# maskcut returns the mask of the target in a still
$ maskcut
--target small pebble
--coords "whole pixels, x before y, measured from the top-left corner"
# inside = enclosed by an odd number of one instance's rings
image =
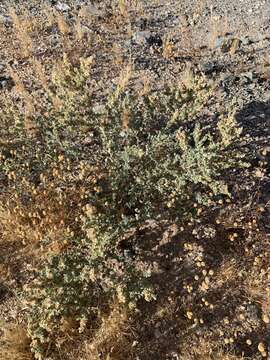
[[[193,313],[189,311],[188,310],[186,314],[188,319],[192,319],[193,315]]]
[[[262,317],[263,322],[267,324],[269,324],[270,320],[268,316],[269,315],[264,314]]]
[[[265,347],[263,343],[261,341],[258,345],[258,348],[259,352],[263,353],[264,351],[265,353]]]
[[[70,10],[69,4],[68,6],[67,4],[60,2],[58,2],[55,7],[56,9],[60,11],[65,12],[69,10]]]

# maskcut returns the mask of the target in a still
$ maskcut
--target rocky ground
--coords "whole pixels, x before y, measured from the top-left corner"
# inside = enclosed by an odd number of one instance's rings
[[[154,90],[161,90],[166,85],[184,81],[191,74],[203,75],[215,89],[208,108],[204,109],[201,115],[209,125],[224,111],[234,110],[236,118],[243,128],[243,149],[252,160],[252,167],[241,173],[229,174],[231,190],[235,197],[232,203],[217,202],[211,211],[206,212],[198,223],[193,223],[184,230],[174,227],[168,229],[152,228],[145,236],[141,260],[152,258],[162,289],[159,299],[154,303],[142,304],[136,318],[132,320],[133,346],[128,358],[137,360],[194,359],[254,359],[270,358],[270,274],[269,270],[270,250],[270,146],[270,2],[266,0],[225,0],[221,1],[187,0],[177,1],[165,0],[131,1],[130,5],[119,10],[114,1],[13,1],[3,0],[0,5],[0,97],[5,97],[7,91],[12,99],[16,99],[16,87],[10,67],[19,74],[29,90],[34,85],[32,57],[38,59],[48,72],[52,63],[64,52],[71,54],[94,55],[94,89],[97,105],[101,104],[107,92],[114,88],[120,72],[130,62],[133,68],[130,89],[139,89],[149,83]],[[23,309],[16,296],[18,290],[27,279],[26,265],[32,261],[19,249],[13,249],[11,244],[0,243],[0,259],[3,278],[0,282],[0,316],[4,322],[23,321]],[[16,24],[16,18],[9,13],[11,5],[17,12],[33,19],[33,35],[30,44],[23,30],[25,24]],[[74,41],[72,32],[64,27],[75,27],[78,14],[81,18],[82,41]],[[48,16],[51,10],[64,19],[63,29],[59,32]],[[152,246],[153,233],[159,245]],[[219,355],[216,345],[221,348],[225,355]],[[17,34],[21,26],[22,39]]]

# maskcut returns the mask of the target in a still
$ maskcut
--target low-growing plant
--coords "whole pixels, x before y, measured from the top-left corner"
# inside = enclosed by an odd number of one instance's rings
[[[98,297],[102,295],[99,286],[91,280],[91,269],[89,266],[89,256],[80,251],[69,251],[57,256],[50,256],[46,264],[39,273],[38,277],[34,280],[29,289],[25,289],[28,293],[27,297],[28,303],[31,307],[31,315],[29,318],[28,327],[29,333],[32,339],[31,347],[33,352],[40,358],[50,353],[50,350],[54,350],[55,345],[59,346],[68,338],[64,324],[71,319],[75,328],[80,331],[84,330],[86,320],[93,315],[98,303]],[[54,343],[51,342],[54,338]]]
[[[144,268],[137,267],[133,257],[124,255],[123,244],[129,236],[136,241],[136,234],[149,220],[162,221],[182,221],[190,216],[194,202],[207,203],[206,193],[229,195],[228,189],[223,177],[224,171],[244,164],[234,145],[241,131],[232,116],[222,118],[215,129],[209,129],[199,120],[198,113],[209,97],[210,90],[203,79],[195,79],[190,87],[168,88],[159,93],[152,92],[140,96],[134,92],[127,92],[125,86],[119,86],[106,102],[97,107],[91,89],[91,66],[93,59],[81,59],[77,65],[71,65],[66,56],[48,83],[44,82],[42,89],[43,98],[22,91],[22,102],[1,112],[5,127],[1,128],[1,180],[5,186],[5,195],[14,200],[2,205],[9,211],[16,211],[16,220],[21,227],[39,229],[38,240],[43,246],[50,242],[49,231],[63,229],[62,246],[45,260],[25,292],[29,309],[29,330],[32,340],[32,349],[38,359],[45,359],[61,342],[63,335],[60,324],[67,319],[73,319],[78,330],[82,331],[88,319],[95,318],[100,301],[105,302],[115,297],[133,307],[139,298],[149,301],[155,298],[155,284],[151,283],[151,272]],[[44,206],[40,199],[46,199],[48,203]]]

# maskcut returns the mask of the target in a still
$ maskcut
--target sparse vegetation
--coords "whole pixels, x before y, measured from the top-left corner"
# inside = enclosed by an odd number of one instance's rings
[[[231,101],[218,106],[215,116],[208,115],[219,91],[217,79],[209,80],[202,71],[193,71],[189,62],[175,81],[157,84],[144,73],[139,79],[135,61],[123,48],[133,37],[134,16],[145,13],[140,3],[120,0],[112,3],[103,23],[113,33],[92,36],[101,19],[102,6],[76,9],[68,5],[69,10],[46,10],[40,22],[25,11],[10,10],[11,27],[3,25],[3,31],[11,43],[6,49],[8,59],[11,53],[18,60],[6,66],[5,87],[0,88],[1,123],[0,128],[0,245],[11,254],[2,262],[0,272],[17,304],[16,321],[8,319],[1,325],[3,332],[0,338],[1,359],[94,359],[174,359],[229,360],[267,357],[269,340],[264,336],[269,322],[269,249],[268,238],[260,225],[269,205],[267,201],[255,201],[247,192],[248,186],[255,191],[268,171],[267,149],[263,154],[254,175],[254,155],[249,152],[251,138],[240,123],[237,106]],[[199,50],[190,45],[189,25],[184,22],[186,48],[182,51],[171,33],[162,38],[140,32],[140,45],[149,42],[152,54],[161,61],[172,62],[179,56],[197,56]],[[57,45],[47,54],[39,52],[53,30]],[[236,54],[235,41],[229,50],[232,57]],[[197,9],[200,14],[205,10],[200,2]],[[121,37],[111,48],[111,39]],[[72,11],[72,17],[67,16],[66,11]]]

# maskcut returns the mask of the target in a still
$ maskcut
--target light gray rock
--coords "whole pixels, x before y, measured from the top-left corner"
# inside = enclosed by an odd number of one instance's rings
[[[8,16],[1,14],[0,15],[0,24],[6,25],[10,25],[12,22],[11,18]]]
[[[151,37],[151,33],[152,32],[144,30],[146,31],[139,31],[133,34],[132,40],[138,45],[142,45],[147,43],[147,40]]]
[[[71,9],[70,6],[65,3],[61,2],[58,2],[55,6],[55,7],[58,11],[65,12],[70,10]]]
[[[106,111],[106,107],[104,105],[100,104],[97,104],[93,106],[93,112],[96,114],[100,115],[105,113]]]
[[[249,37],[247,36],[242,37],[240,38],[241,42],[241,44],[245,46],[251,44],[251,41]]]

